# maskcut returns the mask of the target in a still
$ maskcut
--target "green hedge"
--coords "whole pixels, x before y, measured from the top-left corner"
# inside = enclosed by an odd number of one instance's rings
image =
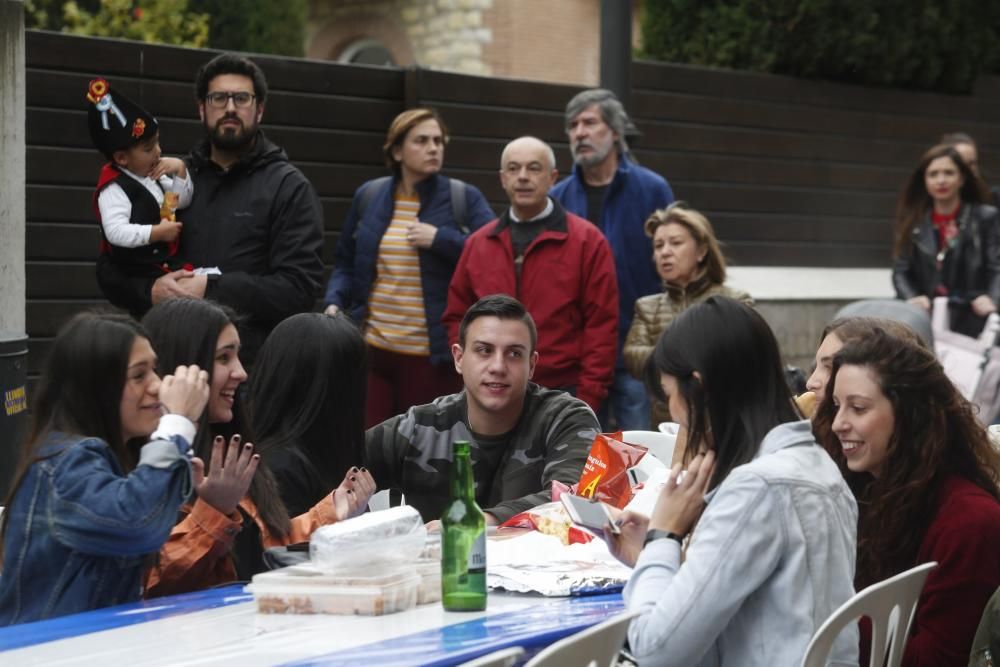
[[[25,0],[26,27],[166,43],[205,46],[216,49],[293,56],[304,56],[308,0],[125,0]],[[187,24],[201,21],[208,15],[208,42],[193,43],[188,32],[169,28],[174,23]]]
[[[643,57],[681,63],[716,66],[862,83],[962,92],[969,91],[978,73],[1000,71],[1000,2],[991,0],[746,0],[645,0],[642,25]]]
[[[305,30],[308,11],[308,0],[255,0],[251,3],[244,0],[189,0],[192,10],[210,14],[209,47],[217,49],[302,57],[305,47]]]

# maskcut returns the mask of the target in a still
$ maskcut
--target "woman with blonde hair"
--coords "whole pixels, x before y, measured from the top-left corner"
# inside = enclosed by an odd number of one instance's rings
[[[437,111],[420,107],[399,114],[389,127],[383,149],[391,175],[366,182],[355,193],[336,248],[334,267],[324,300],[327,315],[343,310],[362,326],[369,353],[366,426],[372,426],[411,407],[458,390],[461,384],[454,370],[445,328],[440,322],[446,306],[449,283],[468,234],[496,217],[478,188],[440,174],[449,133]]]
[[[678,315],[691,306],[716,295],[732,298],[752,306],[753,301],[749,294],[725,286],[726,274],[726,262],[711,224],[703,214],[679,201],[652,214],[645,223],[645,232],[653,241],[653,261],[664,286],[662,293],[642,297],[636,301],[634,318],[624,346],[623,357],[627,369],[635,378],[644,379],[646,365],[662,333]],[[654,423],[670,419],[664,404],[654,402],[652,413]]]

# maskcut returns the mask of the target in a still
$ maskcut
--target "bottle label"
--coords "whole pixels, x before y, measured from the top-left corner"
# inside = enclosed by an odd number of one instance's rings
[[[486,535],[483,531],[472,543],[468,553],[467,566],[469,574],[483,574],[486,570]]]

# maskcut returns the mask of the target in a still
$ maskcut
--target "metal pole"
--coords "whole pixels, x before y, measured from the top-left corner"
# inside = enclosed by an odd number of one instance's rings
[[[632,0],[601,0],[600,23],[601,21],[600,40],[600,86],[614,92],[625,107],[629,108],[631,84],[632,22]]]

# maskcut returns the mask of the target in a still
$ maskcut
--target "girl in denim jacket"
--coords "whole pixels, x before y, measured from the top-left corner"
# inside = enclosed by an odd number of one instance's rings
[[[809,642],[820,625],[854,593],[857,505],[837,466],[815,441],[808,421],[800,420],[785,380],[777,343],[762,317],[743,303],[715,295],[683,312],[660,337],[648,368],[649,383],[688,435],[683,458],[689,470],[680,476],[680,464],[675,465],[650,517],[627,511],[618,519],[622,534],[608,537],[612,553],[634,569],[623,594],[628,610],[638,612],[628,631],[630,647],[642,665],[778,666],[800,664]],[[853,628],[837,637],[829,665],[858,665],[857,631]]]
[[[196,366],[181,366],[161,381],[157,374],[157,359],[143,329],[131,319],[118,315],[82,313],[73,318],[58,334],[32,405],[33,421],[3,519],[0,583],[0,625],[28,622],[134,601],[142,595],[142,575],[151,556],[165,543],[179,508],[191,490],[190,444],[195,436],[195,426],[208,398],[207,373]],[[149,439],[140,449],[129,445]]]

